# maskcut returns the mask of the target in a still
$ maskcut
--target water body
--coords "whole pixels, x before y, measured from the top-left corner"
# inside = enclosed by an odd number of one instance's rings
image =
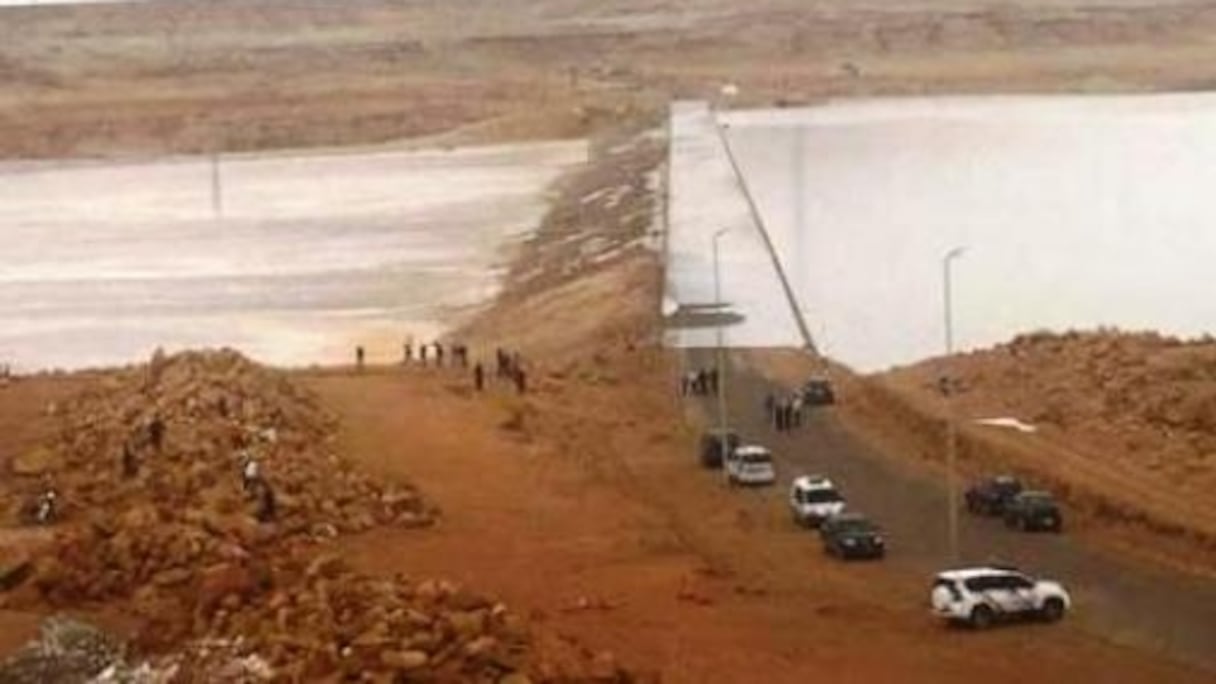
[[[367,344],[372,359],[396,359],[406,334],[427,341],[496,293],[513,245],[535,228],[545,208],[545,191],[558,174],[587,156],[583,143],[544,144],[425,152],[367,149],[337,153],[246,155],[219,160],[186,158],[150,163],[13,163],[0,165],[0,342],[0,358],[23,370],[107,365],[140,360],[157,347],[234,346],[266,362],[287,365],[347,361],[355,344]]]
[[[1208,296],[1216,251],[1216,207],[1206,183],[1216,163],[1216,95],[958,97],[844,101],[807,109],[732,112],[720,118],[817,340],[827,353],[865,371],[937,355],[943,348],[942,256],[955,245],[968,248],[954,266],[956,342],[963,349],[994,344],[1026,330],[1106,326],[1158,330],[1189,337],[1216,330],[1216,300]],[[789,325],[736,331],[735,336],[779,345],[789,342]],[[697,202],[714,189],[695,179],[676,203]],[[772,313],[741,311],[745,319],[766,320]],[[725,299],[749,300],[740,290]]]
[[[30,7],[58,5],[110,4],[131,4],[149,2],[154,0],[0,0],[0,7]],[[167,0],[157,0],[162,2]]]

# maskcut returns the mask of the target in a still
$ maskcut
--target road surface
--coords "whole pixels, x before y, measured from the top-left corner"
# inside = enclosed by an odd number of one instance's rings
[[[946,489],[941,479],[913,464],[897,461],[898,455],[878,454],[847,432],[828,408],[815,411],[798,432],[779,434],[769,428],[763,408],[765,393],[783,391],[747,365],[748,354],[764,352],[734,351],[729,355],[728,408],[731,423],[749,441],[759,441],[774,450],[780,484],[764,495],[768,506],[782,506],[789,481],[801,473],[823,473],[838,483],[851,508],[868,514],[884,528],[891,547],[885,567],[905,585],[909,602],[925,602],[931,574],[947,566]],[[1125,561],[1109,553],[1087,547],[1067,535],[1027,534],[1006,529],[1000,520],[975,517],[960,515],[960,543],[963,562],[1003,561],[1030,572],[1062,581],[1072,594],[1075,609],[1068,621],[1083,631],[1116,643],[1160,653],[1175,660],[1216,672],[1216,582]],[[689,367],[710,367],[713,362],[712,350],[689,350]],[[701,408],[711,417],[716,409],[711,398]]]

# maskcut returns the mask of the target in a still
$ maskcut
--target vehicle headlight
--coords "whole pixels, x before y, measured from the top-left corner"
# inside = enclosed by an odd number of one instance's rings
[[[884,541],[883,537],[879,536],[875,536],[872,541],[877,545],[881,545],[885,542]]]
[[[842,541],[844,545],[849,546],[855,545],[856,541],[855,539],[851,538],[846,538]]]

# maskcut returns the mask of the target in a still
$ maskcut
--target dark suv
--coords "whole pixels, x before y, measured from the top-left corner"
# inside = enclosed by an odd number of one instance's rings
[[[1006,525],[1012,528],[1019,528],[1025,531],[1037,530],[1062,531],[1062,516],[1058,505],[1049,493],[1040,491],[1027,491],[1019,494],[1009,501],[1005,507],[1004,518]]]
[[[734,431],[730,429],[723,430],[715,428],[708,431],[702,435],[700,447],[700,460],[703,467],[708,468],[719,468],[723,466],[722,459],[725,446],[725,453],[730,453],[741,444],[740,436]]]
[[[819,527],[819,531],[825,552],[842,559],[857,558],[882,558],[885,554],[885,542],[879,528],[865,516],[857,513],[841,513],[825,520]]]
[[[830,405],[835,403],[834,391],[830,382],[825,378],[812,378],[803,386],[802,393],[804,403],[809,406]]]
[[[965,493],[965,500],[968,511],[977,514],[993,516],[1004,514],[1006,504],[1023,491],[1023,484],[1016,478],[1005,474],[978,482],[967,489]]]

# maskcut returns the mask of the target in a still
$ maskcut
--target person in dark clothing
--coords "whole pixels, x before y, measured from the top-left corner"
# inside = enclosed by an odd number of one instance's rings
[[[482,365],[479,361],[474,367],[473,371],[474,381],[476,391],[481,392],[484,387],[484,370]]]
[[[407,342],[403,344],[403,365],[408,365],[412,360],[413,351],[411,342]]]
[[[148,426],[148,436],[149,442],[158,453],[162,448],[165,430],[165,425],[158,413],[154,415]]]
[[[434,344],[436,360],[436,364],[439,368],[443,366],[444,356],[444,349],[441,343],[437,342]]]
[[[496,375],[501,378],[507,376],[507,358],[503,349],[497,347],[496,352]]]
[[[428,359],[428,346],[422,343],[419,347],[419,356],[420,362],[424,367],[427,363]]]
[[[121,464],[123,477],[127,478],[131,478],[136,476],[138,472],[138,461],[131,446],[130,441],[123,443],[121,458]]]
[[[258,521],[264,523],[270,522],[274,520],[276,516],[276,500],[272,487],[264,480],[259,480],[256,489],[256,502],[255,516]]]
[[[764,402],[764,407],[766,415],[771,422],[774,418],[776,403],[775,397],[771,391],[766,396]]]
[[[360,345],[356,347],[356,365],[358,370],[361,371],[363,370],[365,358],[365,352],[364,347]]]
[[[718,381],[719,377],[718,370],[715,368],[709,371],[707,375],[708,379],[708,390],[711,395],[717,395],[718,389]]]
[[[516,367],[515,370],[514,379],[517,391],[521,395],[526,392],[526,373],[522,367]]]

